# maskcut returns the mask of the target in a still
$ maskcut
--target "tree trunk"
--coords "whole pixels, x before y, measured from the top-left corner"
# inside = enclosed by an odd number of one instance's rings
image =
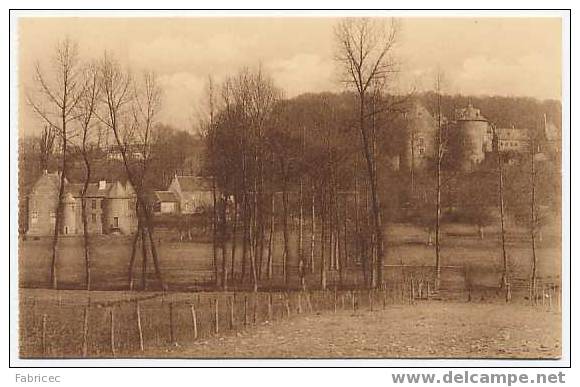
[[[326,264],[325,248],[326,226],[325,222],[326,214],[326,195],[321,195],[321,239],[321,255],[320,268],[321,272],[320,281],[321,289],[325,291],[327,287]]]
[[[495,144],[495,148],[497,158],[498,168],[499,190],[499,201],[500,215],[501,237],[502,256],[503,270],[501,282],[501,287],[506,288],[509,281],[508,265],[506,249],[505,242],[506,237],[505,232],[504,197],[503,167],[501,155],[499,147],[499,142],[495,128],[494,129]]]
[[[531,279],[530,283],[532,300],[535,300],[536,293],[537,271],[536,241],[536,226],[537,222],[536,205],[536,199],[535,186],[536,182],[535,171],[535,162],[534,158],[535,146],[532,142],[531,150],[532,148],[531,157],[531,217],[530,232],[531,236],[532,258],[532,268]]]
[[[231,257],[230,274],[232,281],[235,281],[235,262],[237,242],[237,234],[238,212],[239,207],[238,202],[236,197],[234,197],[234,201],[233,212],[234,210],[233,219],[232,236]]]
[[[310,255],[310,263],[309,265],[311,274],[314,274],[315,270],[314,259],[315,245],[316,233],[316,221],[315,206],[315,202],[314,185],[312,188],[311,211],[311,232]]]
[[[219,279],[217,257],[217,204],[215,176],[214,175],[212,186],[212,197],[213,201],[212,218],[212,257],[214,273],[214,286],[217,288],[219,285]]]
[[[61,173],[59,183],[58,201],[55,213],[55,225],[52,242],[52,250],[51,269],[50,278],[53,289],[58,289],[57,266],[58,243],[62,217],[63,215],[63,200],[66,178],[67,140],[66,131],[65,127],[66,123],[65,117],[63,115],[63,128],[62,151]]]
[[[141,237],[142,259],[142,290],[146,290],[147,282],[147,244],[146,233],[144,227],[140,226]]]
[[[226,261],[227,261],[226,243],[227,239],[227,205],[228,201],[227,196],[224,195],[222,201],[223,202],[221,210],[222,210],[221,218],[221,238],[222,264],[222,279],[221,284],[223,290],[227,290],[227,278],[228,278]]]
[[[134,288],[134,279],[133,272],[134,264],[136,256],[137,248],[137,242],[138,242],[141,231],[141,225],[139,221],[138,224],[137,231],[133,237],[131,253],[128,271],[129,290],[133,290]]]
[[[83,141],[82,150],[86,171],[82,192],[81,203],[82,208],[81,213],[83,225],[84,256],[85,260],[85,276],[86,290],[91,290],[91,268],[88,226],[87,224],[86,203],[86,195],[91,176],[91,171],[90,164],[86,148],[86,130],[83,135]]]
[[[268,280],[271,280],[273,275],[273,246],[275,230],[274,226],[275,218],[275,194],[273,191],[271,194],[271,203],[270,222],[269,239],[268,244],[267,267],[267,274]]]
[[[378,197],[377,186],[377,182],[374,163],[375,163],[373,152],[369,143],[368,134],[365,128],[364,123],[365,112],[364,93],[359,94],[360,101],[359,108],[359,123],[364,155],[366,160],[367,172],[371,194],[373,225],[375,238],[375,242],[377,250],[376,271],[376,280],[372,281],[378,285],[382,284],[383,252],[383,238],[381,216],[380,211],[381,211]]]

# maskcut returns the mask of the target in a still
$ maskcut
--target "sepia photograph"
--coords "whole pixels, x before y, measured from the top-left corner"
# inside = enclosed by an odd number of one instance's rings
[[[426,14],[269,14],[158,15],[143,13],[51,15],[30,12],[12,21],[17,113],[9,136],[17,136],[17,231],[17,255],[11,267],[17,291],[17,357],[26,359],[116,359],[461,359],[560,360],[567,356],[563,320],[569,300],[565,292],[570,256],[563,257],[562,165],[563,137],[569,135],[563,104],[563,17],[552,14],[520,17],[511,13],[477,16]]]

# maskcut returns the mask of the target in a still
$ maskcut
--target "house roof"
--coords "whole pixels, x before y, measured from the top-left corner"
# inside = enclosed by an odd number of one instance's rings
[[[157,201],[162,202],[166,202],[177,203],[178,199],[173,191],[154,191],[154,196]]]
[[[104,198],[108,196],[110,190],[114,183],[107,182],[104,187],[104,189],[99,189],[101,184],[97,183],[89,183],[86,193],[86,197],[90,197],[97,198],[97,197]],[[73,197],[81,197],[84,184],[82,183],[71,183],[66,186],[66,192],[71,193]]]
[[[33,186],[32,190],[34,191],[35,190],[39,187],[46,186],[52,186],[53,189],[58,190],[58,189],[60,185],[60,173],[55,172],[53,173],[49,173],[45,172],[40,177],[35,183]],[[65,184],[69,183],[68,182],[65,177]]]
[[[498,136],[500,140],[529,140],[529,130],[524,128],[498,128],[497,130]]]
[[[212,191],[212,179],[210,178],[195,176],[176,176],[175,178],[179,184],[182,192],[208,191]]]

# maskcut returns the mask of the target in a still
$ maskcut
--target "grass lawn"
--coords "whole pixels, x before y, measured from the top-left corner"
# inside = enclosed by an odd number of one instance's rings
[[[488,230],[484,240],[478,238],[475,227],[463,225],[445,225],[442,234],[442,265],[471,266],[475,273],[475,281],[485,286],[494,286],[498,284],[497,272],[501,270],[501,250],[497,230]],[[163,275],[170,287],[175,290],[193,290],[201,285],[213,283],[212,244],[199,242],[182,242],[159,234],[159,253]],[[128,285],[128,265],[131,248],[131,237],[107,236],[97,236],[92,241],[93,284],[95,289],[106,290],[117,290],[126,289]],[[398,224],[387,227],[385,264],[434,265],[434,247],[426,245],[427,235],[424,229],[409,225]],[[19,244],[19,278],[21,287],[50,287],[49,279],[51,255],[50,238],[43,238],[39,240],[21,240]],[[57,268],[60,287],[81,289],[84,285],[84,265],[82,237],[62,237],[60,244],[60,251]],[[558,232],[545,229],[543,240],[537,243],[538,271],[540,276],[555,282],[559,281],[561,269],[561,252]],[[508,236],[507,250],[513,277],[529,278],[531,263],[531,248],[525,230],[512,230]],[[274,273],[279,282],[281,275],[282,240],[280,234],[274,250]],[[293,274],[297,265],[296,243],[291,243],[289,263]],[[148,276],[151,290],[156,286],[152,262],[148,261]],[[141,260],[138,254],[134,270],[137,280],[141,274]],[[312,285],[318,282],[319,268],[306,281]],[[237,244],[237,268],[241,259],[241,244]],[[360,267],[351,266],[351,270],[361,277]],[[304,245],[309,252],[309,234],[307,233]],[[317,243],[316,258],[318,258],[319,243]],[[292,273],[292,281],[298,282]],[[228,266],[230,251],[228,247]],[[330,275],[331,280],[337,276]]]

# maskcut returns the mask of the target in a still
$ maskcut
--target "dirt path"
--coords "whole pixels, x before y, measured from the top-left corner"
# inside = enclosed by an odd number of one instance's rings
[[[560,314],[519,305],[429,302],[412,305],[391,306],[384,310],[375,311],[345,312],[298,316],[285,321],[264,324],[233,335],[212,338],[169,350],[154,350],[147,355],[174,357],[209,358],[325,358],[332,357],[393,358],[442,357],[461,358],[558,358],[561,354]]]

